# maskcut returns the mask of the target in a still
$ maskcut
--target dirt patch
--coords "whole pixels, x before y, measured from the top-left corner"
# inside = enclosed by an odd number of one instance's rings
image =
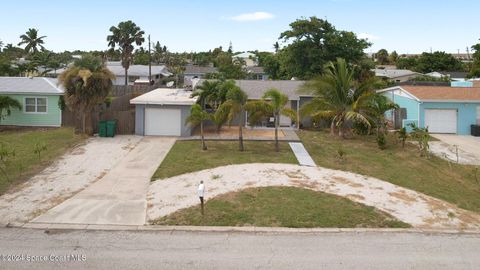
[[[75,149],[70,153],[73,155],[80,155],[85,154],[85,150],[86,151],[83,147],[80,147]]]
[[[204,130],[204,135],[212,137],[233,137],[238,136],[238,126],[234,126],[226,127],[228,126],[220,128],[222,129],[218,132],[216,131],[214,127],[209,127]],[[275,134],[274,129],[263,129],[257,128],[253,129],[249,128],[245,128],[243,131],[243,136],[246,137],[269,138],[274,138]],[[278,137],[281,138],[286,137],[282,130],[278,130]],[[199,136],[199,130],[195,130],[193,134]]]
[[[295,186],[311,189],[317,190],[319,186],[319,183],[315,181],[306,181],[303,179],[290,179],[289,181]]]
[[[406,202],[409,203],[413,203],[417,202],[417,200],[416,198],[411,196],[407,194],[403,191],[399,191],[395,192],[390,192],[387,194],[391,195],[391,196]]]
[[[257,183],[254,181],[247,181],[246,183],[245,181],[245,186],[251,186]]]
[[[332,179],[333,179],[337,182],[338,182],[349,185],[350,186],[354,188],[358,188],[365,187],[362,184],[356,183],[349,180],[343,177],[335,176],[333,176]]]
[[[348,198],[354,200],[361,200],[361,201],[365,200],[365,197],[361,195],[355,194],[350,194],[345,196]]]

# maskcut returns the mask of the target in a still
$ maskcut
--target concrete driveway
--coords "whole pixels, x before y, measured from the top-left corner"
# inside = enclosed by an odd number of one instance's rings
[[[34,223],[59,223],[82,224],[103,224],[126,225],[141,225],[145,224],[147,202],[146,201],[146,196],[151,177],[168,152],[175,142],[175,138],[157,137],[145,137],[124,158],[101,179],[76,195],[53,208],[46,213],[33,220]]]
[[[462,164],[476,165],[480,165],[480,137],[476,137],[467,135],[437,134],[430,134],[435,138],[439,140],[439,141],[430,142],[430,151],[436,155],[454,162],[457,162],[457,157],[456,150],[458,146],[458,162]]]

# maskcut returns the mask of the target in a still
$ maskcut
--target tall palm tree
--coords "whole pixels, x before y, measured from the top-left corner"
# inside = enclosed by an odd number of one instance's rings
[[[21,42],[18,43],[19,46],[24,44],[26,45],[24,49],[28,53],[36,53],[40,50],[44,50],[45,49],[43,45],[44,43],[44,38],[46,38],[46,36],[38,36],[38,30],[33,28],[29,28],[27,32],[24,34],[20,36]]]
[[[87,55],[78,60],[70,67],[59,76],[59,81],[63,86],[65,90],[64,100],[69,109],[77,111],[82,114],[82,128],[84,133],[87,134],[91,133],[91,127],[87,127],[86,123],[93,109],[104,101],[111,91],[112,85],[112,81],[115,77],[102,63],[101,59],[90,55]]]
[[[352,122],[357,122],[362,123],[371,128],[367,115],[366,108],[375,93],[374,89],[377,82],[376,78],[369,78],[362,82],[355,81],[354,76],[354,71],[348,65],[344,59],[338,58],[336,62],[330,62],[326,65],[323,76],[306,83],[301,91],[309,93],[313,95],[313,99],[308,103],[302,106],[301,111],[302,115],[314,117],[322,117],[331,119],[331,134],[335,135],[338,131],[338,135],[343,137],[345,131],[349,129],[348,124]]]
[[[275,133],[275,151],[279,152],[278,130],[280,122],[280,116],[283,115],[290,117],[292,119],[296,119],[296,112],[291,109],[286,107],[289,100],[288,96],[280,92],[278,89],[272,88],[264,93],[262,100],[256,101],[249,101],[246,105],[246,109],[249,113],[249,122],[252,117],[252,120],[254,122],[263,117],[273,114],[274,119]]]
[[[108,46],[114,49],[117,44],[121,50],[121,63],[125,70],[125,85],[128,85],[128,70],[133,59],[134,43],[139,47],[145,40],[143,36],[146,33],[139,28],[135,23],[130,20],[124,22],[120,22],[117,27],[113,26],[109,29],[113,34],[107,36]]]
[[[207,147],[205,143],[204,135],[203,122],[211,118],[210,114],[203,110],[201,106],[198,104],[194,104],[191,109],[191,111],[190,115],[187,119],[186,121],[191,124],[195,126],[200,125],[200,131],[202,147],[202,150],[207,150]]]
[[[0,123],[7,115],[8,117],[11,113],[12,109],[16,109],[21,110],[22,108],[21,104],[19,101],[8,96],[0,96]]]
[[[205,109],[207,104],[211,106],[209,107],[215,108],[216,106],[215,105],[217,101],[217,96],[220,89],[221,82],[216,80],[206,80],[202,82],[202,84],[196,87],[191,96],[194,97],[198,96],[198,102],[202,107],[202,109]]]
[[[226,101],[219,106],[218,111],[226,116],[228,123],[230,123],[235,117],[239,117],[239,150],[244,152],[243,135],[243,127],[245,124],[245,106],[248,98],[247,94],[243,91],[239,87],[235,85],[231,85],[226,95]]]

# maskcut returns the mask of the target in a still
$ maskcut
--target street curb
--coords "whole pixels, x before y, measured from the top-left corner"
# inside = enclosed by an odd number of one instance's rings
[[[112,231],[142,231],[177,232],[232,233],[251,233],[280,234],[284,233],[303,234],[336,233],[369,233],[373,232],[388,233],[410,233],[433,234],[471,234],[480,235],[480,230],[439,229],[419,228],[297,228],[275,227],[240,227],[218,226],[173,226],[151,225],[109,225],[87,224],[35,223],[10,223],[4,227],[11,228],[36,229],[47,230],[89,230]]]

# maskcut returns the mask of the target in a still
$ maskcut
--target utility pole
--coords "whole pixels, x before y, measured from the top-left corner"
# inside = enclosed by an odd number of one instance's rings
[[[152,62],[151,55],[151,48],[150,35],[148,35],[148,43],[149,47],[148,45],[149,59],[149,82],[150,86],[152,84],[151,67],[151,60]]]

